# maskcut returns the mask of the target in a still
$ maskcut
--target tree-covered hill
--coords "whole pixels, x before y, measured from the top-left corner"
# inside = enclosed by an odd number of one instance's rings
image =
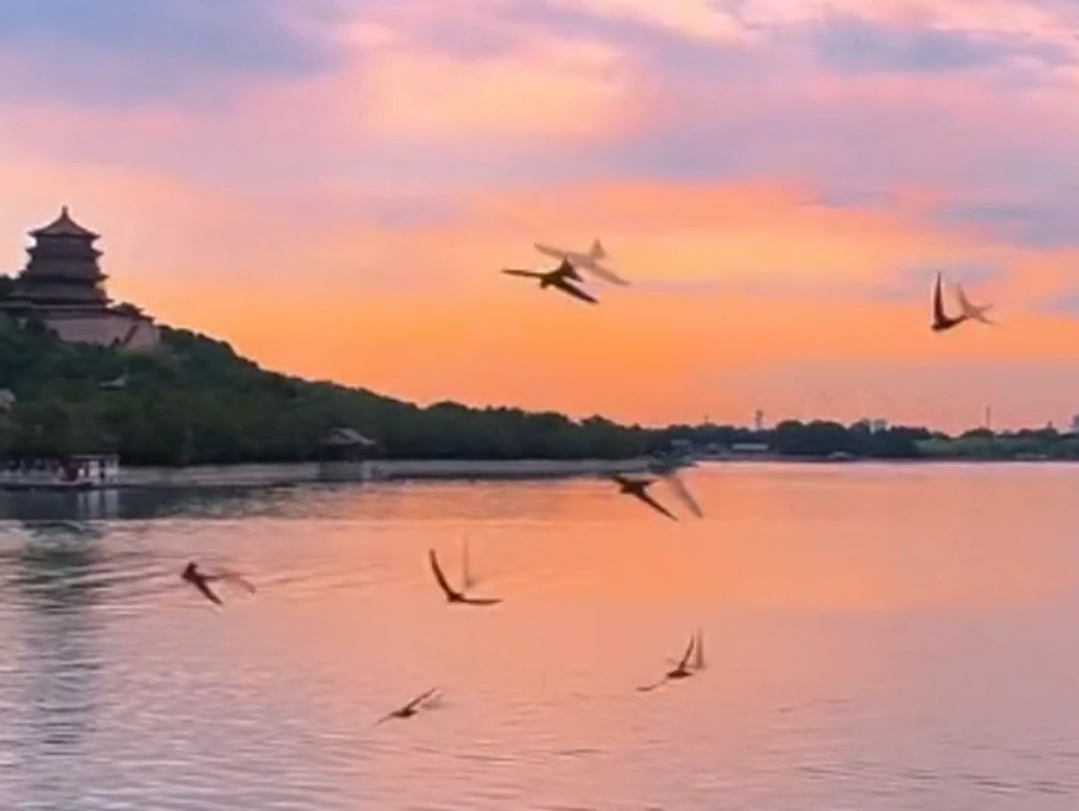
[[[628,458],[680,446],[684,451],[725,451],[742,443],[764,443],[770,455],[792,458],[974,458],[1079,458],[1079,437],[1044,431],[982,437],[976,431],[956,440],[917,427],[872,431],[865,421],[848,426],[826,421],[785,421],[768,430],[712,425],[675,425],[662,428],[625,427],[596,416],[579,422],[556,413],[530,413],[514,408],[472,408],[448,401],[425,407],[329,382],[313,382],[269,371],[236,354],[228,344],[185,330],[163,328],[163,344],[152,354],[60,342],[41,326],[19,326],[0,314],[0,389],[9,389],[17,398],[9,413],[0,412],[0,454],[34,456],[117,451],[125,464],[183,464],[313,460],[326,454],[324,442],[334,429],[350,428],[377,442],[370,452],[376,457],[425,459]]]
[[[163,345],[154,353],[135,353],[111,348],[63,344],[42,329],[0,320],[0,387],[12,390],[17,399],[2,432],[2,448],[10,454],[33,455],[118,451],[127,464],[180,464],[310,460],[319,457],[322,442],[332,428],[349,427],[377,441],[375,455],[394,458],[626,458],[642,454],[650,438],[645,430],[623,427],[597,417],[577,423],[557,413],[531,413],[509,408],[472,409],[446,401],[425,408],[363,390],[325,382],[311,382],[265,370],[236,354],[229,345],[185,330],[163,328]]]

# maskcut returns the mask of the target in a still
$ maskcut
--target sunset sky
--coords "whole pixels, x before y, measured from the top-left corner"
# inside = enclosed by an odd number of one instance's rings
[[[19,270],[29,229],[49,222],[66,203],[77,221],[99,232],[113,297],[138,302],[161,321],[218,336],[268,368],[355,384],[419,402],[496,403],[645,422],[694,421],[749,423],[758,405],[768,419],[875,416],[955,430],[975,426],[991,403],[996,427],[1067,422],[1079,403],[1079,5],[1066,0],[52,0],[0,0],[0,269]],[[599,235],[628,289],[590,280],[597,308],[497,273],[500,267],[548,264],[530,245],[537,240],[582,249]],[[968,324],[939,336],[928,329],[931,280],[938,269],[961,281],[975,301],[995,302],[996,327]]]

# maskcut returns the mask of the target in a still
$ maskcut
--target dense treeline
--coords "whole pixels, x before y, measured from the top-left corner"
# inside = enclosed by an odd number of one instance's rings
[[[578,422],[556,413],[529,413],[513,408],[471,408],[447,401],[423,408],[368,391],[272,373],[237,355],[228,344],[183,330],[163,329],[163,345],[154,353],[134,353],[110,348],[61,344],[40,325],[21,327],[0,318],[0,388],[14,392],[16,403],[0,424],[0,450],[15,457],[117,451],[126,464],[181,464],[312,460],[326,452],[322,444],[331,428],[350,427],[378,442],[371,455],[392,458],[627,458],[674,448],[723,451],[741,443],[767,443],[770,452],[787,457],[822,458],[838,454],[874,458],[940,457],[1007,458],[1019,455],[1079,456],[1079,439],[1042,430],[1003,437],[976,431],[955,440],[922,429],[898,428],[873,433],[865,423],[846,427],[835,422],[780,422],[774,429],[757,432],[740,427],[675,425],[660,429],[618,425],[597,416]]]
[[[929,438],[931,434],[927,429],[897,427],[873,433],[867,423],[857,423],[848,427],[829,421],[815,421],[807,423],[791,420],[778,423],[775,428],[758,432],[745,428],[729,426],[673,426],[653,432],[653,445],[663,447],[679,441],[687,442],[697,448],[713,446],[727,449],[742,443],[765,443],[773,454],[789,457],[819,458],[837,454],[847,454],[858,457],[887,458],[916,458],[920,456],[919,441]]]
[[[154,353],[136,353],[101,347],[61,344],[41,328],[0,324],[0,388],[10,389],[17,398],[3,432],[4,449],[13,456],[117,451],[128,464],[174,464],[307,460],[319,457],[321,443],[332,427],[350,427],[378,441],[377,455],[394,458],[627,458],[646,452],[649,433],[594,417],[578,423],[556,413],[530,413],[508,408],[471,409],[448,401],[423,408],[366,391],[324,382],[311,382],[263,370],[235,353],[228,344],[183,330],[164,329],[162,347]]]

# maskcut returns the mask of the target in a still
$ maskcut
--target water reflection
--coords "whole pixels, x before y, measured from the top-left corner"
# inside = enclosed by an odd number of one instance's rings
[[[14,684],[5,684],[0,696],[17,742],[12,753],[21,791],[13,807],[29,807],[29,799],[46,794],[53,798],[53,808],[77,807],[80,797],[77,780],[66,766],[89,754],[88,739],[94,728],[99,702],[99,681],[103,660],[98,643],[103,621],[98,612],[105,584],[96,576],[105,559],[100,544],[104,530],[89,524],[61,521],[23,522],[20,532],[5,532],[5,544],[0,554],[3,588],[15,605],[5,624],[17,632],[7,637],[14,653]]]
[[[0,519],[36,522],[36,521],[53,522],[60,520],[96,520],[116,518],[120,515],[121,492],[112,488],[78,491],[0,491]]]
[[[0,727],[0,809],[216,811],[238,808],[349,811],[359,808],[520,808],[839,809],[977,808],[981,811],[1073,811],[1079,798],[1079,654],[1079,549],[1074,542],[1078,467],[753,466],[693,469],[686,476],[707,517],[675,524],[616,497],[605,483],[588,481],[301,487],[288,491],[121,493],[111,519],[72,503],[53,522],[0,523]],[[457,545],[465,534],[486,590],[506,599],[487,611],[447,606],[427,567],[427,549],[438,548],[458,572]],[[708,670],[667,690],[637,694],[675,640],[698,626],[708,640]],[[239,569],[260,587],[217,608],[186,588],[176,576],[187,559]],[[444,690],[444,706],[399,724],[370,725],[389,708],[436,684]]]
[[[263,513],[289,499],[292,488],[280,487],[259,490],[245,487],[156,487],[123,489],[104,489],[66,492],[62,491],[0,491],[0,519],[36,522],[122,520],[164,518],[175,516],[202,517],[237,516],[251,510]]]

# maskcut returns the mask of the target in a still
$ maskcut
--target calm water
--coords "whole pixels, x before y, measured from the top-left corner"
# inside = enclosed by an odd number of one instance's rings
[[[685,473],[708,517],[672,523],[595,481],[347,486],[230,494],[136,494],[6,499],[0,534],[0,809],[160,811],[418,809],[734,809],[848,811],[895,809],[1073,811],[1079,803],[1079,465],[793,466],[748,464],[698,468]],[[496,608],[449,607],[436,592],[424,556],[437,546],[451,578],[457,580],[466,536],[479,592],[507,598]],[[226,608],[216,609],[177,579],[187,558],[238,568],[260,587],[257,595],[222,588]],[[663,672],[697,626],[703,627],[709,667],[697,676],[644,695],[634,690]],[[379,716],[436,684],[445,692],[440,704],[407,720],[372,726]],[[661,483],[656,495],[685,514]]]

